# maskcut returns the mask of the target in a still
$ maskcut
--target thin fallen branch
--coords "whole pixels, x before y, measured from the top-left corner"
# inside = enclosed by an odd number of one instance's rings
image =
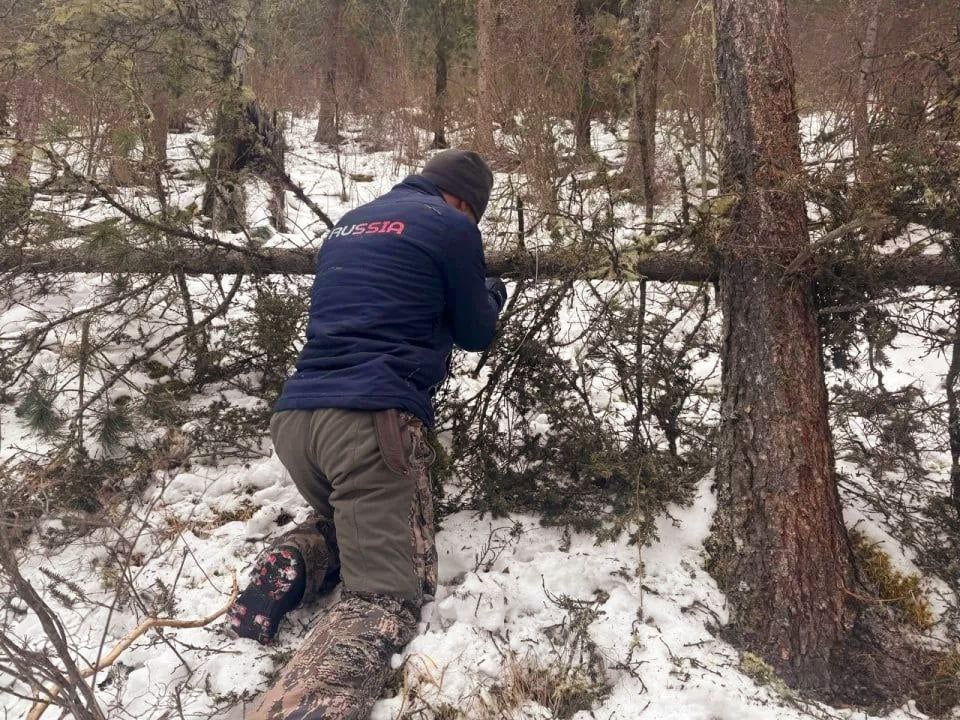
[[[263,257],[260,251],[223,241],[213,236],[196,232],[186,227],[182,227],[160,222],[139,214],[116,199],[112,193],[101,183],[94,178],[86,176],[72,168],[66,159],[52,150],[42,146],[36,146],[46,155],[51,164],[79,184],[89,186],[109,205],[137,226],[171,237],[175,237],[213,248],[217,248],[221,251],[234,252],[247,257],[254,261]]]
[[[273,167],[273,172],[281,183],[312,211],[316,217],[324,223],[328,229],[333,229],[335,225],[331,218],[309,197],[303,187],[299,184],[280,166],[272,155],[267,155]]]
[[[232,586],[231,595],[227,603],[215,612],[203,618],[192,620],[180,620],[169,618],[147,618],[129,633],[98,663],[81,671],[80,678],[87,678],[105,669],[115,663],[123,652],[127,649],[138,639],[151,630],[161,628],[188,629],[204,627],[212,623],[227,613],[237,599],[239,590],[235,572],[231,572]],[[63,690],[62,686],[56,685],[45,690],[48,700],[36,700],[27,716],[27,720],[38,720]]]
[[[11,583],[16,597],[21,598],[36,615],[47,637],[64,669],[62,673],[53,663],[47,662],[45,668],[65,679],[70,685],[71,689],[64,702],[65,709],[78,718],[102,720],[103,716],[97,707],[93,691],[86,683],[82,682],[83,673],[74,660],[69,647],[66,633],[58,617],[39,594],[30,582],[25,579],[20,571],[16,557],[7,535],[7,529],[4,524],[0,524],[0,566],[6,579]],[[57,685],[62,691],[62,686]]]
[[[893,218],[883,215],[871,215],[865,217],[857,218],[838,227],[826,233],[803,248],[785,270],[785,274],[789,275],[798,272],[807,263],[814,259],[819,252],[834,242],[863,229],[871,227],[875,228],[895,222]]]

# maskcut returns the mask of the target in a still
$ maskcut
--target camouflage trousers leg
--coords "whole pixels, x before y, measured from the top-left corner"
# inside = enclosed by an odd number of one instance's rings
[[[415,633],[418,614],[410,603],[387,596],[345,593],[340,602],[323,617],[284,669],[276,682],[249,717],[256,720],[365,720],[382,692],[390,671],[390,658],[412,639]]]

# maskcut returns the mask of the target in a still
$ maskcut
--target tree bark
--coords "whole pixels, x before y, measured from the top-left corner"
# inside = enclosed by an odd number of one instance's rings
[[[247,104],[247,117],[256,130],[257,147],[249,153],[251,159],[259,169],[259,174],[266,179],[271,188],[270,209],[271,222],[278,232],[286,232],[288,228],[286,213],[286,185],[282,178],[286,173],[286,144],[280,116],[275,110],[272,114],[266,113],[256,101]]]
[[[0,91],[0,130],[4,130],[10,127],[9,101],[9,97],[7,93],[3,91]]]
[[[654,206],[655,136],[657,119],[660,40],[662,9],[662,0],[638,0],[633,13],[633,35],[636,68],[632,86],[632,108],[626,168],[629,176],[643,188],[646,225],[644,233],[651,234]]]
[[[246,55],[246,37],[242,33],[231,57],[224,60],[222,79],[224,96],[218,106],[215,119],[214,140],[207,171],[207,183],[202,204],[202,213],[211,218],[214,229],[236,232],[244,226],[246,218],[246,196],[242,174],[242,147],[244,143],[244,132],[249,130],[244,111],[243,90]]]
[[[877,171],[877,165],[874,159],[872,139],[870,129],[870,109],[872,81],[880,21],[880,0],[852,0],[855,10],[859,6],[863,6],[865,27],[862,38],[859,42],[859,59],[856,83],[856,95],[852,120],[855,158],[854,167],[858,183],[855,202],[873,208],[882,213],[889,200],[889,187]],[[866,235],[865,240],[872,246],[878,245],[882,240],[881,228],[872,228]]]
[[[41,105],[41,92],[40,81],[33,72],[21,70],[21,75],[15,83],[15,99],[16,121],[14,132],[14,148],[12,157],[6,171],[8,181],[24,186],[28,186],[33,165],[34,146],[39,128]]]
[[[38,78],[33,70],[20,69],[20,75],[14,85],[16,120],[13,147],[10,163],[2,169],[2,186],[0,190],[0,244],[5,244],[14,233],[22,230],[29,215],[33,200],[30,178],[33,166],[33,159],[40,121],[41,105],[41,86]]]
[[[731,636],[771,664],[789,684],[812,690],[829,690],[832,655],[848,636],[854,619],[847,592],[853,581],[853,560],[843,521],[835,474],[812,275],[785,277],[775,268],[787,258],[795,257],[808,243],[793,66],[788,41],[784,0],[714,0],[717,78],[723,136],[721,190],[739,197],[726,232],[719,239],[721,300],[724,322],[721,421],[716,479],[719,503],[712,540],[711,568],[729,602]]]
[[[948,405],[948,435],[952,462],[950,475],[951,483],[951,498],[956,511],[960,515],[960,296],[958,296],[955,308],[955,316],[957,320],[955,325],[951,351],[951,360],[945,380],[945,387]]]
[[[171,107],[173,100],[169,92],[156,90],[149,99],[150,116],[145,139],[149,149],[149,163],[161,168],[167,166],[168,139],[172,116]]]
[[[338,40],[341,36],[344,5],[343,0],[331,0],[326,9],[325,25],[328,29],[324,34],[322,53],[323,73],[320,89],[318,121],[314,141],[322,144],[335,145],[341,141],[340,130],[340,101],[338,91],[338,69],[339,55]]]
[[[128,187],[138,184],[141,180],[136,171],[134,160],[131,156],[130,141],[125,135],[125,130],[120,128],[114,128],[107,143],[108,151],[108,170],[107,177],[110,184],[119,187]]]
[[[285,164],[286,143],[278,115],[266,112],[256,100],[240,101],[239,99],[222,107],[218,119],[217,138],[208,173],[208,189],[204,199],[203,212],[213,218],[215,228],[236,231],[243,227],[246,198],[243,184],[245,172],[251,171],[268,183],[271,190],[269,205],[271,221],[277,231],[287,231],[285,192],[287,188]]]
[[[854,139],[858,170],[862,170],[872,153],[872,146],[869,130],[869,114],[870,94],[879,29],[880,15],[880,0],[868,0],[865,19],[866,25],[860,47],[856,89],[857,93],[853,117]],[[854,6],[860,5],[858,0],[854,0]]]
[[[335,67],[328,66],[321,86],[320,107],[318,114],[318,123],[314,138],[315,142],[331,145],[335,145],[340,142],[339,125],[339,106],[337,96],[337,80]]]
[[[582,155],[588,154],[591,149],[591,123],[593,112],[593,100],[591,86],[591,61],[592,43],[589,11],[584,0],[578,0],[574,7],[574,14],[575,24],[581,43],[580,73],[575,116],[574,117],[574,131],[576,151]]]
[[[477,64],[476,126],[474,133],[474,144],[480,150],[490,151],[494,146],[493,121],[494,96],[493,81],[494,59],[493,55],[496,15],[495,0],[477,0]]]
[[[271,190],[269,205],[271,220],[278,231],[283,232],[287,229],[285,197],[286,183],[284,135],[276,114],[272,116],[262,108],[246,85],[248,38],[252,31],[260,3],[255,2],[250,5],[248,19],[238,27],[231,56],[223,59],[221,79],[224,95],[218,107],[215,123],[214,142],[207,172],[207,183],[201,211],[211,219],[215,229],[239,232],[245,228],[246,206],[245,175],[250,170],[269,183]]]
[[[452,43],[450,36],[450,26],[447,0],[437,0],[435,11],[435,89],[432,118],[434,136],[431,147],[435,149],[440,149],[448,147],[445,133],[446,125],[446,111],[449,59]]]
[[[141,122],[141,133],[144,150],[142,168],[149,178],[163,213],[167,213],[168,205],[167,191],[164,185],[164,175],[168,167],[168,142],[171,119],[171,109],[172,97],[170,93],[159,88],[155,88],[148,95],[146,101],[149,113]]]

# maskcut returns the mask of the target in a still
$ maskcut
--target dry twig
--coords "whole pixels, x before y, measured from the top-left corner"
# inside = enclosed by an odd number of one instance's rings
[[[188,629],[207,626],[226,614],[235,602],[239,592],[236,574],[232,572],[232,586],[231,595],[227,603],[211,615],[195,620],[180,620],[169,618],[149,618],[140,623],[136,628],[129,633],[97,664],[81,671],[80,678],[90,677],[115,663],[123,652],[127,649],[139,638],[152,629],[163,628]],[[38,720],[62,691],[62,686],[54,686],[46,689],[47,700],[36,700],[27,716],[27,720]]]

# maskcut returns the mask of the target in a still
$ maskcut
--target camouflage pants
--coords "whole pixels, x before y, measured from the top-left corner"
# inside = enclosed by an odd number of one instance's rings
[[[397,411],[359,412],[329,409],[314,411],[290,411],[276,414],[270,428],[278,455],[300,491],[316,510],[316,517],[280,539],[276,545],[296,547],[304,557],[307,574],[306,600],[312,599],[336,581],[338,566],[344,589],[342,600],[322,617],[271,688],[248,717],[257,720],[364,720],[381,693],[389,671],[389,659],[413,637],[423,596],[436,593],[436,559],[433,507],[429,472],[434,456],[423,426],[417,418]]]
[[[411,640],[415,632],[418,614],[413,606],[396,598],[346,593],[344,596],[318,623],[288,663],[275,683],[260,701],[250,718],[268,720],[365,720],[382,692],[388,676],[390,657]]]

